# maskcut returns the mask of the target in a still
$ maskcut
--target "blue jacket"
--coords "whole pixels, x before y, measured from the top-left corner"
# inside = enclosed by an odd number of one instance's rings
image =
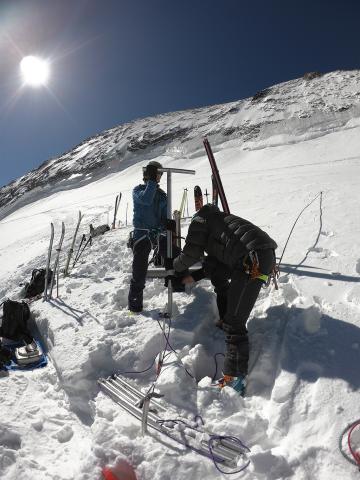
[[[134,238],[136,240],[146,232],[136,229],[160,230],[164,230],[164,223],[167,217],[167,197],[165,192],[159,188],[157,182],[149,180],[144,184],[140,184],[133,189],[133,226],[135,227]]]

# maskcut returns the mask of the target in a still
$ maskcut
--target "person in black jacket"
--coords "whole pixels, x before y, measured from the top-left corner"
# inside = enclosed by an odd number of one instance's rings
[[[246,323],[263,284],[268,282],[269,277],[275,266],[275,251],[277,244],[268,234],[250,222],[237,216],[221,212],[216,206],[208,204],[201,208],[194,216],[191,222],[183,251],[173,262],[175,274],[183,277],[183,283],[189,283],[205,277],[210,278],[215,288],[220,319],[220,325],[225,333],[226,350],[224,365],[224,377],[221,382],[221,386],[228,384],[240,392],[244,390],[246,374],[248,370],[249,344]],[[203,268],[190,276],[187,269],[200,260],[203,260]],[[206,252],[208,257],[203,258]]]

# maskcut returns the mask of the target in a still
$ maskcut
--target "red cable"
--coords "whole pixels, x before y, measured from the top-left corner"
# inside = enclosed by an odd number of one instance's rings
[[[354,451],[351,445],[351,435],[354,429],[358,426],[360,426],[360,420],[356,422],[351,426],[351,427],[348,434],[348,446],[351,453],[354,459],[359,466],[360,468],[360,453]]]

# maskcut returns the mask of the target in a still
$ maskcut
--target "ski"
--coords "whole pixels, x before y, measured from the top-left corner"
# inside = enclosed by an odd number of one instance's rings
[[[187,192],[188,192],[187,188],[184,188],[183,194],[181,202],[179,211],[180,211],[181,218],[183,218],[185,213],[185,206],[187,202]]]
[[[222,205],[223,211],[228,214],[230,213],[229,207],[227,201],[223,187],[218,169],[216,163],[209,141],[205,138],[203,142],[210,164],[212,172],[217,189]]]
[[[54,285],[55,277],[56,275],[58,278],[58,273],[57,273],[59,266],[60,255],[64,238],[65,234],[65,226],[64,222],[62,222],[62,226],[61,235],[58,246],[56,250],[57,253],[56,256],[53,271],[53,275],[51,281],[49,298],[52,298],[52,293]]]
[[[122,195],[121,191],[116,197],[115,202],[114,215],[112,225],[112,229],[115,229],[116,223],[116,219]]]
[[[214,175],[211,176],[212,182],[212,204],[216,206],[218,206],[218,191],[215,179],[214,180]]]
[[[110,397],[128,413],[138,419],[141,423],[143,432],[148,428],[155,430],[188,448],[229,468],[237,468],[240,459],[246,463],[243,468],[246,468],[249,462],[246,455],[249,449],[239,441],[234,443],[233,437],[220,436],[213,434],[200,425],[198,420],[192,421],[186,418],[175,415],[173,419],[168,419],[169,411],[169,407],[154,399],[158,399],[163,396],[151,391],[145,394],[118,375],[114,375],[106,379],[101,377],[98,382],[102,391]]]
[[[73,237],[70,249],[68,253],[67,259],[64,271],[64,276],[67,276],[69,272],[69,267],[70,263],[74,250],[74,248],[78,231],[80,226],[81,221],[83,216],[82,217],[81,211],[79,211],[78,220]]]
[[[54,226],[52,222],[51,225],[51,230],[50,241],[48,250],[48,254],[46,266],[45,281],[44,289],[43,300],[44,301],[48,300],[48,275],[50,266],[52,251],[54,235]]]
[[[201,186],[195,186],[194,189],[194,197],[195,207],[195,211],[198,211],[203,205],[203,198],[202,191],[200,187]]]

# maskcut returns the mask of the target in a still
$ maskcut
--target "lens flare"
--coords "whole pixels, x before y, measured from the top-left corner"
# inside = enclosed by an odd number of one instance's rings
[[[48,63],[44,60],[34,56],[27,56],[22,59],[20,64],[20,68],[25,85],[26,84],[34,87],[38,87],[46,84],[49,77],[49,67]]]

